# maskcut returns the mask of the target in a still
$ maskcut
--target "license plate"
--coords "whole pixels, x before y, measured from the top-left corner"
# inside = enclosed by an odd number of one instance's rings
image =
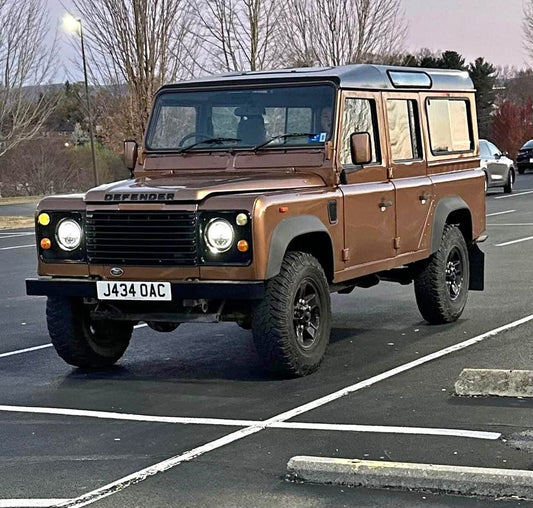
[[[529,163],[533,163],[533,158],[530,158],[529,161]]]
[[[99,300],[134,300],[157,301],[169,301],[172,299],[171,286],[170,282],[139,282],[97,281],[97,296]]]

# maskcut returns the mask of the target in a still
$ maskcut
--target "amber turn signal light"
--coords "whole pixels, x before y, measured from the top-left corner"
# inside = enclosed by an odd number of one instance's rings
[[[240,252],[247,252],[249,249],[249,245],[247,241],[245,240],[240,240],[237,244],[237,248],[239,251]]]
[[[47,250],[51,248],[51,240],[48,238],[42,238],[40,242],[40,245],[42,249]]]

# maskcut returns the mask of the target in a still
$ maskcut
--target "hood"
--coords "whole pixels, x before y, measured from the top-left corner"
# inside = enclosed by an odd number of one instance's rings
[[[181,177],[177,176],[156,178],[142,178],[134,180],[126,180],[100,186],[87,192],[85,202],[198,202],[213,194],[222,194],[271,191],[287,189],[296,189],[325,186],[325,182],[316,174],[301,174],[266,173],[262,172],[258,174],[245,174],[216,176],[210,175],[204,175]]]

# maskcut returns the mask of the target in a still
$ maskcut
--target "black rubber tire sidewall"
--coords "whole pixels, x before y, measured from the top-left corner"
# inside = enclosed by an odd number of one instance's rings
[[[418,307],[424,319],[432,324],[441,324],[456,321],[462,313],[467,302],[470,271],[468,249],[464,238],[458,227],[453,225],[446,225],[444,230],[439,248],[426,262],[422,263],[420,270],[414,281],[415,294]],[[448,256],[456,247],[460,253],[462,258],[463,280],[461,292],[456,300],[451,299],[447,285],[445,273]]]
[[[133,329],[133,323],[103,321],[96,324],[91,323],[88,314],[89,308],[83,304],[81,299],[62,297],[48,297],[46,308],[47,324],[52,343],[60,357],[70,365],[86,368],[99,368],[111,366],[123,355],[129,344]]]
[[[289,252],[285,257],[279,274],[267,282],[266,294],[262,301],[254,308],[252,319],[252,330],[256,349],[266,368],[270,371],[286,377],[293,377],[306,375],[317,369],[323,358],[328,344],[331,327],[331,307],[328,281],[320,264],[312,255],[302,252]],[[318,337],[310,349],[303,349],[297,341],[293,323],[294,300],[300,283],[307,278],[313,281],[320,298],[320,321]]]
[[[508,174],[508,178],[506,183],[504,186],[504,193],[505,193],[509,194],[513,192],[513,177],[512,170],[510,170]]]

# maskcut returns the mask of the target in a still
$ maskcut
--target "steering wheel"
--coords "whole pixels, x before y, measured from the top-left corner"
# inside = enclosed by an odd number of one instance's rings
[[[212,135],[196,132],[190,132],[181,138],[178,144],[179,147],[183,147],[185,142],[189,139],[193,138],[194,137],[198,138],[199,137],[205,139],[209,139],[213,137]],[[197,139],[196,143],[199,140]]]

